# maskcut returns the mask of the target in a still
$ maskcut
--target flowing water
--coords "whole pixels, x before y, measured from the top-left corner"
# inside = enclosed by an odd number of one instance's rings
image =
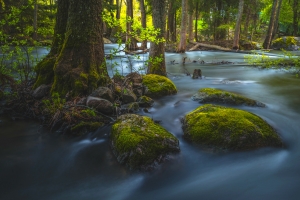
[[[95,132],[80,138],[75,138],[49,132],[33,121],[21,121],[13,122],[8,118],[0,117],[0,199],[61,199],[138,200],[157,199],[161,200],[202,199],[298,199],[300,194],[299,186],[300,180],[300,79],[285,71],[273,70],[264,70],[243,66],[243,54],[238,53],[208,52],[191,52],[184,54],[166,54],[167,70],[171,78],[178,88],[178,94],[156,100],[154,107],[150,109],[150,113],[139,113],[161,121],[161,125],[177,137],[180,141],[181,152],[173,156],[154,171],[145,173],[131,172],[117,162],[110,149],[109,136],[110,127],[104,127]],[[259,115],[277,130],[285,144],[285,148],[262,148],[254,151],[217,153],[204,151],[184,140],[180,120],[185,114],[201,105],[189,98],[199,89],[204,87],[210,87],[222,89],[238,93],[265,103],[267,108],[256,108],[240,106],[236,107]],[[133,58],[129,63],[127,58],[123,58],[122,65],[119,69],[124,74],[133,69],[128,67],[130,62],[134,68],[143,66],[143,62],[139,62]],[[204,78],[194,80],[183,73],[187,71],[191,72],[196,68],[201,68]],[[188,57],[188,63],[184,65],[180,64],[170,64],[170,60],[181,63],[182,57]],[[234,64],[220,65],[213,64],[222,61],[234,62]],[[204,60],[207,64],[189,62],[197,59]],[[106,45],[107,52],[113,45]]]

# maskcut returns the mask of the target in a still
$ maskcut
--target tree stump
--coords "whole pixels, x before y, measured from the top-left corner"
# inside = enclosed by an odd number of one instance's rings
[[[192,79],[196,79],[200,78],[201,79],[202,78],[202,74],[201,69],[194,69],[194,70],[193,74]]]

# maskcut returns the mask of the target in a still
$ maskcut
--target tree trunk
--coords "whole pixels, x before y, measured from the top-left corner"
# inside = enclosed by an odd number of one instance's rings
[[[37,0],[35,0],[34,7],[34,13],[33,28],[33,40],[37,40],[37,27],[38,29],[37,24],[37,20],[38,14],[37,16],[38,11],[38,7]]]
[[[192,42],[194,40],[193,25],[193,9],[191,5],[189,5],[188,20],[188,38],[189,42]]]
[[[153,24],[154,28],[160,30],[158,36],[157,34],[157,39],[163,41],[152,41],[150,44],[149,60],[149,64],[147,73],[150,74],[156,74],[166,76],[165,54],[165,45],[164,38],[165,34],[166,16],[166,11],[165,9],[166,5],[166,1],[158,0],[152,0],[152,6],[153,12],[152,16]]]
[[[277,11],[276,19],[275,19],[273,31],[272,36],[272,38],[273,40],[276,34],[277,32],[278,34],[279,20],[280,12],[282,1],[283,0],[279,0]]]
[[[34,89],[43,84],[47,85],[53,82],[54,75],[54,71],[53,68],[56,61],[56,57],[57,57],[61,49],[65,36],[66,29],[68,17],[69,1],[71,0],[58,0],[57,3],[57,8],[56,21],[54,29],[54,34],[51,49],[48,55],[34,67],[37,75],[36,81],[34,85]]]
[[[176,31],[175,18],[176,12],[174,7],[174,3],[173,0],[171,0],[169,1],[168,16],[168,22],[167,27],[168,25],[167,34],[167,41],[177,42],[176,41]]]
[[[195,17],[196,18],[195,21],[195,31],[194,38],[195,36],[195,41],[198,42],[198,22],[199,8],[199,3],[197,0],[196,4]]]
[[[127,4],[126,11],[126,21],[127,19],[126,26],[126,50],[130,51],[134,50],[133,51],[137,49],[137,42],[135,38],[133,37],[132,36],[132,27],[134,18],[133,17],[133,1],[131,0],[126,0],[126,6]]]
[[[271,15],[268,29],[266,37],[263,44],[263,48],[268,49],[269,49],[272,41],[273,31],[275,23],[276,18],[277,16],[278,6],[279,0],[274,0],[273,3],[272,7],[272,11]]]
[[[140,4],[141,16],[141,24],[144,29],[146,28],[146,11],[145,9],[144,0],[139,0]],[[141,46],[141,48],[142,50],[147,49],[147,40],[143,40]]]
[[[297,36],[298,32],[298,0],[294,0],[293,5],[293,36]]]
[[[244,0],[240,0],[239,3],[238,13],[237,18],[235,29],[234,36],[233,45],[233,49],[239,49],[239,43],[240,33],[240,29],[242,17],[244,4]]]
[[[54,77],[51,78],[54,79],[52,87],[52,93],[57,92],[61,95],[65,95],[68,93],[72,96],[81,95],[85,95],[90,93],[99,86],[103,86],[107,84],[109,80],[109,77],[107,72],[104,54],[103,31],[103,23],[102,16],[98,14],[102,12],[102,0],[58,0],[58,10],[55,30],[56,32],[55,36],[58,41],[53,41],[51,52],[55,53],[55,49],[59,50],[55,61],[54,70]],[[62,25],[67,20],[64,33],[62,33],[63,29]],[[64,10],[59,8],[63,6]],[[63,40],[59,40],[62,36]],[[68,7],[65,6],[68,2]],[[57,47],[54,43],[57,42]]]
[[[182,0],[182,14],[181,23],[180,36],[180,40],[177,49],[176,53],[184,53],[186,49],[186,39],[187,23],[187,12],[188,0]]]

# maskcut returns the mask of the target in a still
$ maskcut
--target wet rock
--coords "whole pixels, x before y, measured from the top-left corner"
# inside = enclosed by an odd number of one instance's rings
[[[136,102],[132,102],[134,103],[125,104],[121,106],[121,112],[124,113],[134,113],[139,111],[139,104]]]
[[[86,105],[87,101],[87,97],[84,97],[80,99],[79,100],[76,104],[79,105]]]
[[[153,98],[161,97],[163,96],[175,94],[177,93],[177,89],[173,82],[171,80],[164,76],[161,76],[153,74],[150,74],[143,76],[143,84],[146,88],[145,93],[145,95],[150,97]]]
[[[182,121],[183,125],[184,137],[194,143],[202,145],[204,147],[219,149],[246,150],[269,146],[276,147],[282,147],[283,145],[280,138],[272,127],[259,117],[249,112],[232,108],[228,108],[215,105],[207,104],[199,107],[195,110],[187,114]]]
[[[259,107],[265,107],[265,104],[262,103],[258,101],[244,97],[240,95],[234,93],[221,90],[212,88],[201,88],[197,93],[192,96],[192,100],[197,101],[199,101],[199,103],[218,103],[236,105],[256,106]]]
[[[140,107],[152,107],[152,106],[154,102],[154,100],[149,97],[145,96],[140,96],[142,97],[139,97],[137,101]]]
[[[168,154],[179,151],[179,143],[178,139],[159,125],[154,123],[151,118],[145,116],[141,116],[133,114],[127,114],[119,117],[118,119],[112,127],[111,133],[112,149],[118,161],[133,170],[136,169],[142,170],[146,170],[153,169],[156,165],[164,160]]]
[[[112,91],[107,87],[99,87],[91,93],[90,96],[95,97],[96,97],[108,100],[108,101],[113,102],[114,100]]]
[[[99,112],[105,114],[109,114],[107,115],[113,114],[114,108],[113,104],[109,101],[108,100],[96,97],[88,96],[86,105],[89,107],[93,108]]]
[[[134,102],[138,99],[137,98],[133,91],[131,89],[125,88],[124,88],[121,93],[121,95],[122,103],[125,104],[129,103]]]
[[[132,90],[137,97],[138,97],[142,96],[144,91],[143,90],[143,85],[142,83],[143,79],[141,75],[142,74],[136,73],[138,72],[134,72],[129,74],[125,77],[129,80],[129,85],[131,86]],[[127,86],[128,88],[128,85]]]
[[[47,85],[43,84],[41,85],[33,91],[32,96],[36,99],[41,99],[46,96],[50,93],[51,85]]]
[[[273,49],[278,49],[278,50],[282,49],[290,51],[295,51],[299,49],[300,44],[299,37],[289,36],[283,36],[285,37],[277,38],[277,39],[273,41],[272,46]]]
[[[193,76],[192,74],[192,79],[196,79],[200,78],[201,79],[202,78],[202,74],[201,69],[194,69]]]

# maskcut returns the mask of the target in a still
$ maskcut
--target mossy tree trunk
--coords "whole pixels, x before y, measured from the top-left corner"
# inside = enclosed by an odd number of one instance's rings
[[[149,64],[147,73],[150,74],[155,74],[159,75],[166,76],[165,54],[165,45],[164,38],[165,40],[166,14],[166,1],[156,0],[152,0],[152,9],[153,14],[152,15],[154,29],[155,28],[160,30],[158,35],[157,36],[157,41],[153,41],[150,43],[149,60]]]
[[[53,82],[52,87],[52,93],[57,91],[60,95],[64,95],[68,93],[72,96],[79,95],[84,95],[91,92],[99,86],[104,85],[110,80],[107,72],[104,55],[103,32],[103,22],[101,14],[102,12],[102,0],[58,0],[58,11],[53,44],[50,52],[46,59],[39,63],[37,68],[41,72],[47,72],[47,81],[42,79],[43,73],[38,73],[36,85],[37,86],[44,83],[49,83]],[[44,63],[48,61],[48,65]]]

